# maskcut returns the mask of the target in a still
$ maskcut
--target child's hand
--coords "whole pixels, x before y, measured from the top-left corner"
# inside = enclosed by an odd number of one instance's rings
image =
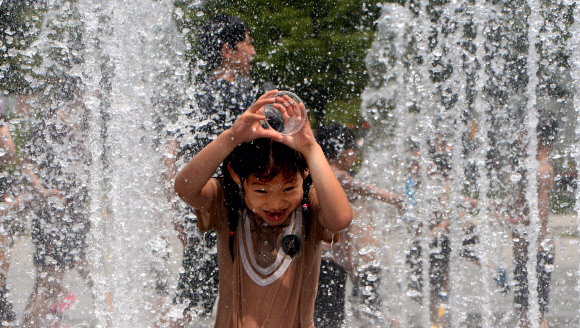
[[[309,123],[308,117],[306,115],[306,121],[302,129],[293,135],[281,135],[281,139],[273,139],[283,143],[295,150],[303,154],[306,151],[312,146],[317,144],[313,133]],[[285,96],[277,98],[278,102],[272,105],[277,109],[285,116],[292,116],[296,113],[306,113],[303,103],[298,104],[289,97],[285,95]]]
[[[270,97],[277,93],[279,90],[272,90],[263,95],[248,109],[235,121],[230,130],[234,139],[239,143],[248,142],[256,139],[265,137],[274,140],[280,140],[282,136],[279,132],[269,129],[264,129],[259,121],[267,119],[264,115],[259,114],[259,110],[266,105],[274,103],[275,99]]]

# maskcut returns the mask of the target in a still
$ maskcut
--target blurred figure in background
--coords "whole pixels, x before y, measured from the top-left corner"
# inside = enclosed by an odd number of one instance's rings
[[[427,140],[428,156],[428,162],[424,176],[421,168],[423,159],[418,146],[414,143],[410,149],[411,155],[408,167],[409,178],[406,185],[406,192],[408,200],[407,212],[403,218],[404,221],[412,225],[415,230],[415,238],[406,256],[406,262],[409,266],[410,271],[408,289],[408,294],[414,301],[421,302],[424,296],[423,263],[423,252],[422,241],[426,240],[429,247],[429,267],[428,272],[429,308],[431,327],[439,328],[446,326],[444,316],[449,290],[449,264],[451,249],[449,234],[448,203],[450,199],[450,179],[449,175],[451,168],[450,160],[452,151],[441,134],[437,134]],[[415,197],[416,192],[423,195],[424,201],[420,204]],[[425,193],[426,186],[430,187],[431,193]]]
[[[526,195],[529,182],[528,170],[518,163],[514,163],[518,168],[515,172],[521,176],[512,191],[505,200],[508,219],[512,232],[514,255],[514,303],[519,327],[523,328],[532,326],[528,313],[530,303],[529,298],[529,289],[527,265],[530,247],[537,247],[537,262],[536,273],[538,281],[537,290],[540,313],[539,322],[541,328],[550,327],[545,317],[548,309],[551,275],[555,258],[553,241],[550,237],[550,232],[548,228],[551,196],[554,188],[554,170],[550,157],[550,149],[556,139],[558,128],[558,122],[550,115],[542,115],[536,129],[538,141],[536,155],[536,159],[539,163],[537,181],[537,196],[540,223],[538,241],[530,241],[529,233],[530,217],[530,210]],[[528,146],[524,140],[526,136],[522,135],[518,145],[524,152]]]
[[[318,327],[341,327],[345,320],[345,290],[348,275],[351,279],[353,284],[352,299],[356,321],[361,327],[374,327],[379,325],[384,316],[380,309],[381,301],[379,290],[381,269],[378,260],[378,253],[381,247],[379,238],[375,234],[372,214],[366,207],[367,198],[377,200],[391,204],[401,209],[402,197],[379,188],[356,180],[353,169],[356,158],[357,150],[354,134],[345,126],[335,123],[320,127],[317,136],[317,140],[324,152],[330,165],[350,200],[354,210],[354,220],[347,230],[340,233],[340,242],[334,245],[324,245],[323,250],[318,292],[315,304],[314,324]],[[391,326],[396,326],[396,320],[392,320]]]
[[[42,120],[33,132],[26,146],[26,154],[24,158],[24,171],[35,194],[31,236],[35,246],[34,263],[37,269],[37,275],[29,301],[26,307],[23,327],[47,327],[47,314],[58,315],[58,310],[73,302],[75,298],[74,293],[66,290],[62,283],[63,276],[68,270],[76,268],[91,289],[93,284],[89,274],[85,253],[87,245],[86,238],[90,225],[88,214],[88,203],[89,167],[91,160],[90,152],[85,144],[88,128],[87,109],[81,100],[82,96],[82,83],[79,78],[63,75],[55,81],[57,91],[51,94],[52,98],[47,100]]]
[[[216,232],[200,233],[197,227],[197,219],[193,209],[177,199],[172,189],[177,169],[176,163],[183,165],[221,133],[229,128],[236,119],[255,102],[256,96],[249,74],[255,51],[247,24],[238,17],[220,14],[207,20],[203,26],[199,40],[199,51],[206,63],[208,74],[205,81],[198,87],[195,95],[197,106],[192,105],[191,110],[184,117],[173,141],[169,142],[165,157],[167,189],[168,196],[178,209],[179,217],[173,222],[184,248],[183,261],[183,271],[180,275],[175,303],[185,304],[184,321],[175,322],[177,326],[187,325],[193,316],[206,318],[211,316],[218,292],[218,277],[216,241]]]

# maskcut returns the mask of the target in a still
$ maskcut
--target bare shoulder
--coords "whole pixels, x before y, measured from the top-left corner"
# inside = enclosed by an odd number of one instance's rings
[[[314,186],[312,185],[310,188],[308,196],[308,205],[311,210],[313,213],[318,210],[319,210],[320,204],[319,199]]]
[[[195,208],[196,215],[198,219],[198,226],[201,231],[207,231],[215,229],[219,226],[219,218],[224,206],[224,194],[222,185],[219,183],[218,179],[211,178],[204,188],[204,193],[205,202],[203,206],[199,206]]]

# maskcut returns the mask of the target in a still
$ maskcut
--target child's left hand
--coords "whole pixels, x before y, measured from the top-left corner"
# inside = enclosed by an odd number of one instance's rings
[[[279,132],[269,129],[264,129],[261,125],[262,120],[267,118],[258,111],[267,104],[272,104],[275,100],[270,97],[278,92],[278,90],[273,90],[264,94],[236,120],[230,129],[233,138],[239,142],[237,143],[249,142],[258,138],[269,138],[273,140],[280,140],[281,135]]]
[[[306,117],[306,121],[302,129],[296,133],[291,135],[281,135],[281,140],[276,140],[303,154],[312,146],[317,144],[307,116]],[[282,113],[289,112],[300,113],[301,111],[306,113],[303,103],[298,104],[289,97],[285,95],[285,96],[277,98],[278,102],[272,105]]]

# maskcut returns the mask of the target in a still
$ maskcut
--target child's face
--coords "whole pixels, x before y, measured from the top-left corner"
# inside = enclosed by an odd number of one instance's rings
[[[244,198],[248,209],[254,212],[256,216],[272,227],[285,223],[291,212],[300,205],[303,195],[303,178],[298,172],[293,176],[287,178],[281,173],[269,181],[264,181],[259,179],[252,175],[244,182]]]

